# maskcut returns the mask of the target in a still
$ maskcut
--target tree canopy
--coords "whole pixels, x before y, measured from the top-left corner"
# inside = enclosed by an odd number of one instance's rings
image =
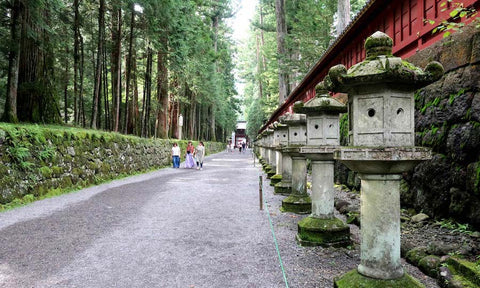
[[[285,1],[285,18],[287,29],[285,40],[285,55],[277,54],[277,38],[276,28],[275,0],[259,0],[256,12],[250,26],[250,36],[247,43],[240,49],[239,64],[243,72],[240,76],[245,83],[245,90],[244,94],[246,107],[247,133],[251,139],[255,137],[257,132],[270,115],[279,106],[278,81],[279,70],[287,74],[288,93],[290,93],[301,80],[323,55],[334,39],[335,25],[335,15],[337,8],[337,1],[332,0],[326,1],[313,0],[295,1]],[[352,15],[356,13],[365,5],[366,0],[351,0]],[[285,57],[279,62],[278,57]]]
[[[114,131],[146,137],[177,137],[177,123],[180,113],[184,119],[183,134],[189,139],[224,140],[235,127],[240,104],[236,95],[233,65],[234,46],[231,36],[232,32],[225,21],[233,15],[233,5],[230,0],[140,0],[136,1],[102,0],[10,0],[1,2],[0,49],[0,121],[14,122],[57,123]]]

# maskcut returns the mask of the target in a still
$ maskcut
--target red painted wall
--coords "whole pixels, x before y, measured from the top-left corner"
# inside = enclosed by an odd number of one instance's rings
[[[444,0],[372,0],[367,3],[364,8],[331,47],[327,51],[290,95],[283,105],[278,108],[259,132],[263,131],[280,116],[287,112],[291,113],[293,104],[297,101],[307,101],[315,96],[315,87],[326,75],[331,67],[338,64],[344,64],[347,68],[364,60],[365,56],[364,43],[365,39],[376,31],[381,31],[393,38],[393,54],[399,57],[406,58],[442,39],[443,33],[431,34],[435,26],[423,20],[433,20],[437,24],[450,18],[449,14],[454,8],[455,3],[463,3],[464,7],[472,6],[478,11],[480,7],[480,0],[470,0],[449,2]],[[472,19],[467,19],[467,24]],[[444,2],[448,3],[442,6]]]

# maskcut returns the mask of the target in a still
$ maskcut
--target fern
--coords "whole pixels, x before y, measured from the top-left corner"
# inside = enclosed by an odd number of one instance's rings
[[[38,156],[41,160],[46,161],[46,160],[50,160],[55,156],[56,150],[54,147],[49,146],[44,149],[46,150],[40,151]]]
[[[24,161],[27,158],[31,156],[29,149],[25,147],[18,147],[15,146],[7,148],[7,152],[11,159],[14,161],[19,163]]]

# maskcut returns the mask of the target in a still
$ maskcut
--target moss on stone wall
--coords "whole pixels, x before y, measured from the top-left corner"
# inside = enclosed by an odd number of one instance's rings
[[[58,126],[18,125],[0,123],[0,204],[5,204],[13,201],[22,202],[25,197],[41,198],[53,191],[65,191],[88,186],[124,176],[135,174],[171,165],[171,147],[175,141],[182,149],[182,160],[187,140],[148,139],[112,133]],[[212,142],[205,144],[207,153],[215,153],[224,150],[224,143]]]

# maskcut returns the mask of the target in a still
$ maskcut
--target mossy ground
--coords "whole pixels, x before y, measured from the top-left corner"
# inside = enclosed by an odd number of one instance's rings
[[[383,280],[375,279],[368,277],[362,275],[355,270],[352,270],[341,276],[337,277],[334,281],[334,287],[337,288],[426,288],[421,283],[409,275],[405,274],[400,278],[392,280]]]

